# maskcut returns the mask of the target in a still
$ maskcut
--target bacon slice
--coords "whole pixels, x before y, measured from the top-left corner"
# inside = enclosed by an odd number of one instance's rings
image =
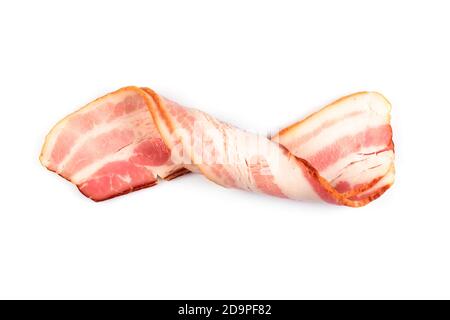
[[[323,200],[331,203],[357,207],[368,203],[379,196],[392,185],[394,178],[394,151],[390,123],[390,106],[386,99],[377,93],[364,92],[344,97],[305,119],[286,128],[270,139],[266,137],[244,131],[222,122],[199,110],[184,107],[161,96],[148,88],[126,87],[98,99],[60,121],[49,133],[44,144],[40,158],[43,165],[77,185],[83,194],[96,201],[103,200],[142,188],[154,185],[158,182],[158,177],[167,180],[190,171],[199,172],[212,181],[225,187],[232,187],[297,200]]]

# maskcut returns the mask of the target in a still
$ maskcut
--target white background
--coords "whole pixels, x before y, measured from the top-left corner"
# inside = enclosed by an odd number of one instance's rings
[[[176,1],[3,1],[0,5],[0,127],[1,138],[0,213],[0,298],[371,298],[450,298],[450,220],[448,178],[449,153],[450,11],[446,1]],[[44,169],[37,160],[45,134],[60,118],[99,96],[125,85],[145,85],[183,104],[197,107],[239,127],[262,133],[272,133],[338,97],[361,90],[379,90],[391,101],[397,172],[395,185],[380,199],[361,209],[296,202],[221,188],[195,174],[98,204],[83,197],[71,184]]]

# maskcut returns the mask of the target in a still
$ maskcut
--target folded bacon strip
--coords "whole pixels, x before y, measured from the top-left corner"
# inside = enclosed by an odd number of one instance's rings
[[[126,87],[98,99],[60,121],[48,134],[40,158],[43,165],[75,184],[84,195],[96,201],[100,201],[156,184],[159,178],[167,180],[191,171],[198,172],[217,184],[297,200],[323,200],[331,203],[356,207],[365,205],[379,196],[392,185],[394,178],[394,152],[390,122],[390,105],[384,97],[377,93],[363,92],[344,97],[303,120],[284,129],[270,139],[226,124],[199,110],[184,107],[161,96],[148,88]]]

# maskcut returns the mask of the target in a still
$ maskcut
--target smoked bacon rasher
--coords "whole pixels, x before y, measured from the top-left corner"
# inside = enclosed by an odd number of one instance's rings
[[[41,152],[40,161],[47,168],[75,184],[84,195],[96,201],[104,200],[157,184],[160,179],[168,180],[190,172],[195,172],[220,185],[297,200],[315,200],[354,207],[363,206],[380,196],[394,183],[394,148],[390,123],[390,104],[381,94],[374,92],[360,92],[341,98],[301,121],[294,123],[270,138],[245,131],[225,123],[200,110],[184,107],[158,94],[149,88],[125,87],[97,99],[58,122],[48,134]]]

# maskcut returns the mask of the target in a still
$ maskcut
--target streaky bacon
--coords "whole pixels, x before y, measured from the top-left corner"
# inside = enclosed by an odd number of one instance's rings
[[[184,107],[157,94],[149,88],[125,87],[95,100],[57,123],[47,136],[40,157],[42,165],[75,184],[84,195],[96,201],[100,201],[157,184],[159,178],[168,180],[192,171],[199,172],[216,184],[298,200],[322,200],[330,203],[356,207],[365,205],[378,197],[392,185],[394,180],[394,150],[390,120],[390,104],[381,94],[373,92],[362,92],[343,97],[304,119],[282,130],[271,138],[248,132],[222,122],[199,110]]]

